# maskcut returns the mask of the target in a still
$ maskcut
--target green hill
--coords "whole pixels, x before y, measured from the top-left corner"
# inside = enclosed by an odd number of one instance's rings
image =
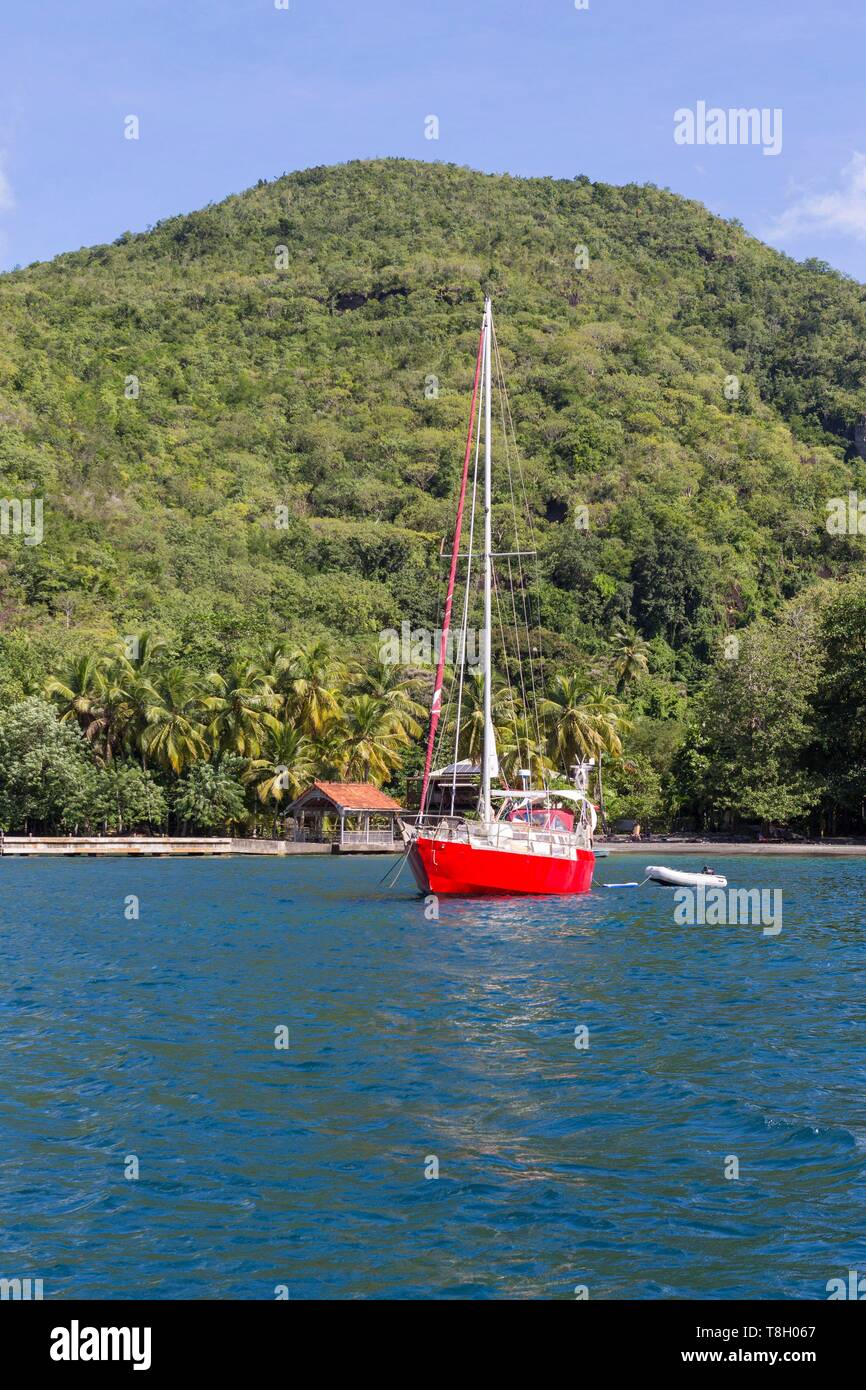
[[[0,278],[0,464],[7,496],[45,496],[45,537],[42,546],[2,545],[4,623],[131,629],[146,621],[188,641],[319,627],[351,635],[430,616],[429,556],[451,517],[483,289],[493,292],[517,427],[545,552],[550,627],[584,645],[618,613],[680,647],[776,605],[816,575],[842,572],[861,557],[824,532],[825,500],[862,484],[862,464],[846,464],[854,419],[866,400],[866,308],[862,287],[818,265],[798,266],[690,202],[653,188],[488,176],[449,166],[378,160],[292,175],[110,245],[72,253]],[[579,502],[590,505],[590,533],[575,539],[568,511]],[[741,379],[739,401],[724,398],[727,376]],[[290,508],[289,530],[277,530],[275,507]],[[575,270],[575,246],[587,246],[590,266]],[[438,400],[424,395],[431,374],[440,382]]]
[[[135,234],[0,277],[0,495],[44,498],[44,540],[0,536],[0,690],[21,694],[60,660],[99,641],[147,628],[166,640],[168,652],[203,671],[277,635],[333,634],[348,654],[399,623],[436,624],[439,540],[451,522],[483,294],[491,292],[540,551],[542,638],[554,665],[592,667],[619,621],[648,640],[659,685],[643,711],[662,718],[664,701],[699,686],[724,634],[782,610],[797,593],[864,570],[861,540],[826,533],[826,501],[864,487],[864,463],[852,452],[853,423],[866,404],[866,290],[820,263],[796,263],[690,202],[657,188],[490,176],[447,165],[383,159],[293,174]],[[588,530],[574,526],[580,506],[588,507]]]

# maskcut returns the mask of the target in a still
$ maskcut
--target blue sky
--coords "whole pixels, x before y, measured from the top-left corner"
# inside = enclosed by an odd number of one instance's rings
[[[396,155],[451,161],[490,171],[654,183],[694,198],[800,259],[815,255],[866,281],[866,103],[863,99],[866,8],[823,0],[589,0],[589,9],[561,0],[288,0],[288,11],[263,0],[43,0],[5,7],[0,24],[0,270],[115,237],[294,169],[368,156]],[[782,150],[774,157],[753,144],[679,145],[674,142],[674,112],[701,102],[710,108],[755,107],[782,110]],[[124,139],[124,118],[139,117],[140,139]],[[425,140],[425,117],[439,117],[439,140]]]

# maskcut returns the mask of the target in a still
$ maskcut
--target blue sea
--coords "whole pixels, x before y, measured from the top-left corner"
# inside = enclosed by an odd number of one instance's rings
[[[393,889],[378,880],[396,859],[362,858],[0,860],[0,1278],[41,1278],[47,1298],[574,1298],[576,1289],[595,1299],[826,1297],[827,1280],[866,1270],[866,930],[862,920],[866,863],[847,859],[741,857],[713,865],[738,886],[782,891],[783,930],[770,936],[758,925],[678,925],[670,890],[601,887],[583,899],[440,901],[437,920],[405,872]],[[641,879],[648,851],[598,861],[598,880]],[[674,867],[701,868],[679,855]]]

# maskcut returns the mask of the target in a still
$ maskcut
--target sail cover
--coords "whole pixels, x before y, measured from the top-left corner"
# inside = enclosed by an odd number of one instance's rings
[[[469,424],[454,534],[446,600],[440,643],[440,652],[435,677],[420,805],[420,813],[424,814],[430,780],[430,772],[437,729],[441,713],[444,672],[450,626],[458,558],[460,553],[461,532],[475,419],[484,341],[483,328],[479,340],[475,371]]]

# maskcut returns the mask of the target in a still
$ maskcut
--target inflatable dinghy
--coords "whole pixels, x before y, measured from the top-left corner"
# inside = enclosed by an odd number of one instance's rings
[[[709,887],[727,887],[727,878],[711,873],[700,873],[680,871],[661,866],[648,866],[645,872],[650,880],[661,885],[679,887],[685,886],[690,887],[704,886]]]

